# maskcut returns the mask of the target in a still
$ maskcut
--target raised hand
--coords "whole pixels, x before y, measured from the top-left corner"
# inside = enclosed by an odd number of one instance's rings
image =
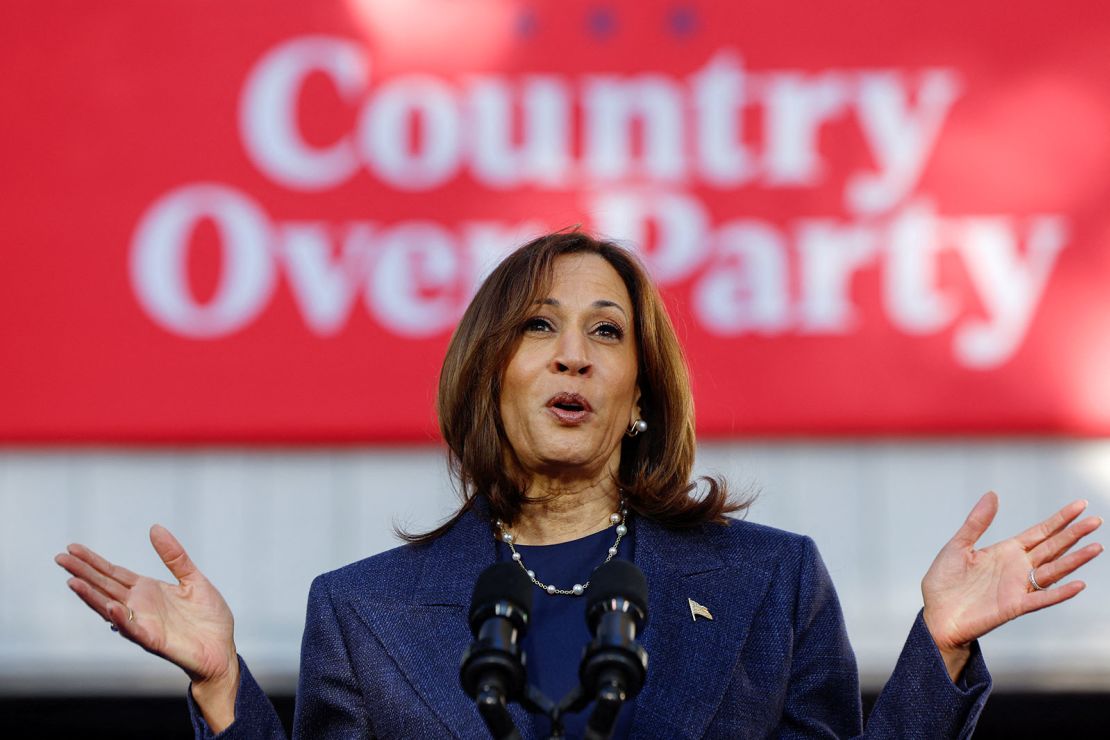
[[[955,536],[942,548],[922,581],[925,623],[942,654],[953,678],[959,674],[972,641],[1012,619],[1072,598],[1086,587],[1082,581],[1059,582],[1103,551],[1101,543],[1091,543],[1073,552],[1071,548],[1102,524],[1101,517],[1091,516],[1075,522],[1086,507],[1086,501],[1078,500],[1070,503],[1042,522],[1019,534],[982,549],[975,549],[975,544],[992,522],[998,509],[998,496],[990,491],[979,500]]]
[[[213,729],[231,724],[239,670],[233,635],[233,615],[220,593],[195,566],[178,540],[164,527],[155,524],[150,531],[150,542],[178,583],[173,584],[142,576],[111,562],[83,545],[72,544],[54,560],[72,575],[67,584],[89,607],[107,621],[125,638],[182,668],[193,682],[193,694]]]

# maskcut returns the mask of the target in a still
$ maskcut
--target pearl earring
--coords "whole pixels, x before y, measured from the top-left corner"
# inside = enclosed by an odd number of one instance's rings
[[[631,423],[626,433],[630,437],[634,437],[641,433],[647,431],[648,425],[646,421],[642,419],[637,419],[635,422]]]

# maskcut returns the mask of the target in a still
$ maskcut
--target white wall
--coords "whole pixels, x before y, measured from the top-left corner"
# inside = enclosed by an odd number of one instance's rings
[[[85,450],[0,452],[0,693],[179,692],[187,684],[183,674],[113,635],[65,586],[65,574],[51,560],[70,541],[81,541],[137,571],[167,575],[145,537],[150,523],[161,522],[178,534],[199,566],[218,584],[236,614],[238,646],[269,691],[293,691],[308,583],[314,575],[397,544],[390,533],[394,521],[421,527],[435,524],[455,502],[440,452],[429,447],[367,450]],[[761,494],[748,518],[814,536],[838,585],[865,685],[875,688],[885,680],[920,603],[919,579],[981,492],[991,487],[1003,495],[1000,514],[984,543],[1013,534],[1073,498],[1088,497],[1093,513],[1110,514],[1110,440],[949,440],[934,441],[761,442],[705,443],[700,450],[699,470],[726,473],[737,490],[754,489]],[[1006,626],[982,641],[998,688],[1059,688],[1110,689],[1110,556],[1085,568],[1088,590],[1072,602]]]

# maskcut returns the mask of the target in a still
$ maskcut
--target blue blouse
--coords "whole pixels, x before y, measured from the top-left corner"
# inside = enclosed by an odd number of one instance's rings
[[[528,680],[556,704],[578,684],[578,668],[585,647],[591,639],[585,617],[586,598],[549,594],[535,586],[530,626],[523,643]],[[515,545],[524,565],[535,572],[538,580],[565,589],[588,580],[594,569],[604,562],[616,538],[615,526],[579,539],[552,545]],[[592,703],[579,713],[564,716],[566,738],[582,738],[593,707]],[[634,702],[625,702],[614,726],[612,738],[627,738],[631,724]],[[628,534],[623,537],[616,557],[632,561],[634,549],[632,517],[628,517]],[[550,734],[550,722],[546,716],[533,715],[533,724],[538,738],[547,738]],[[512,554],[506,544],[498,542],[498,561],[509,561]]]

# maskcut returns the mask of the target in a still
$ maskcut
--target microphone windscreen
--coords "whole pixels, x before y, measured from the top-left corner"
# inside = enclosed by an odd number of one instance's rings
[[[532,584],[516,562],[501,562],[493,565],[482,572],[475,585],[470,606],[469,619],[472,630],[477,630],[481,621],[491,616],[496,604],[507,601],[528,615],[531,611],[533,595]]]
[[[647,584],[643,572],[635,565],[628,561],[614,559],[597,567],[590,579],[587,594],[587,613],[592,612],[595,606],[613,598],[623,598],[635,605],[646,615],[647,611]]]

